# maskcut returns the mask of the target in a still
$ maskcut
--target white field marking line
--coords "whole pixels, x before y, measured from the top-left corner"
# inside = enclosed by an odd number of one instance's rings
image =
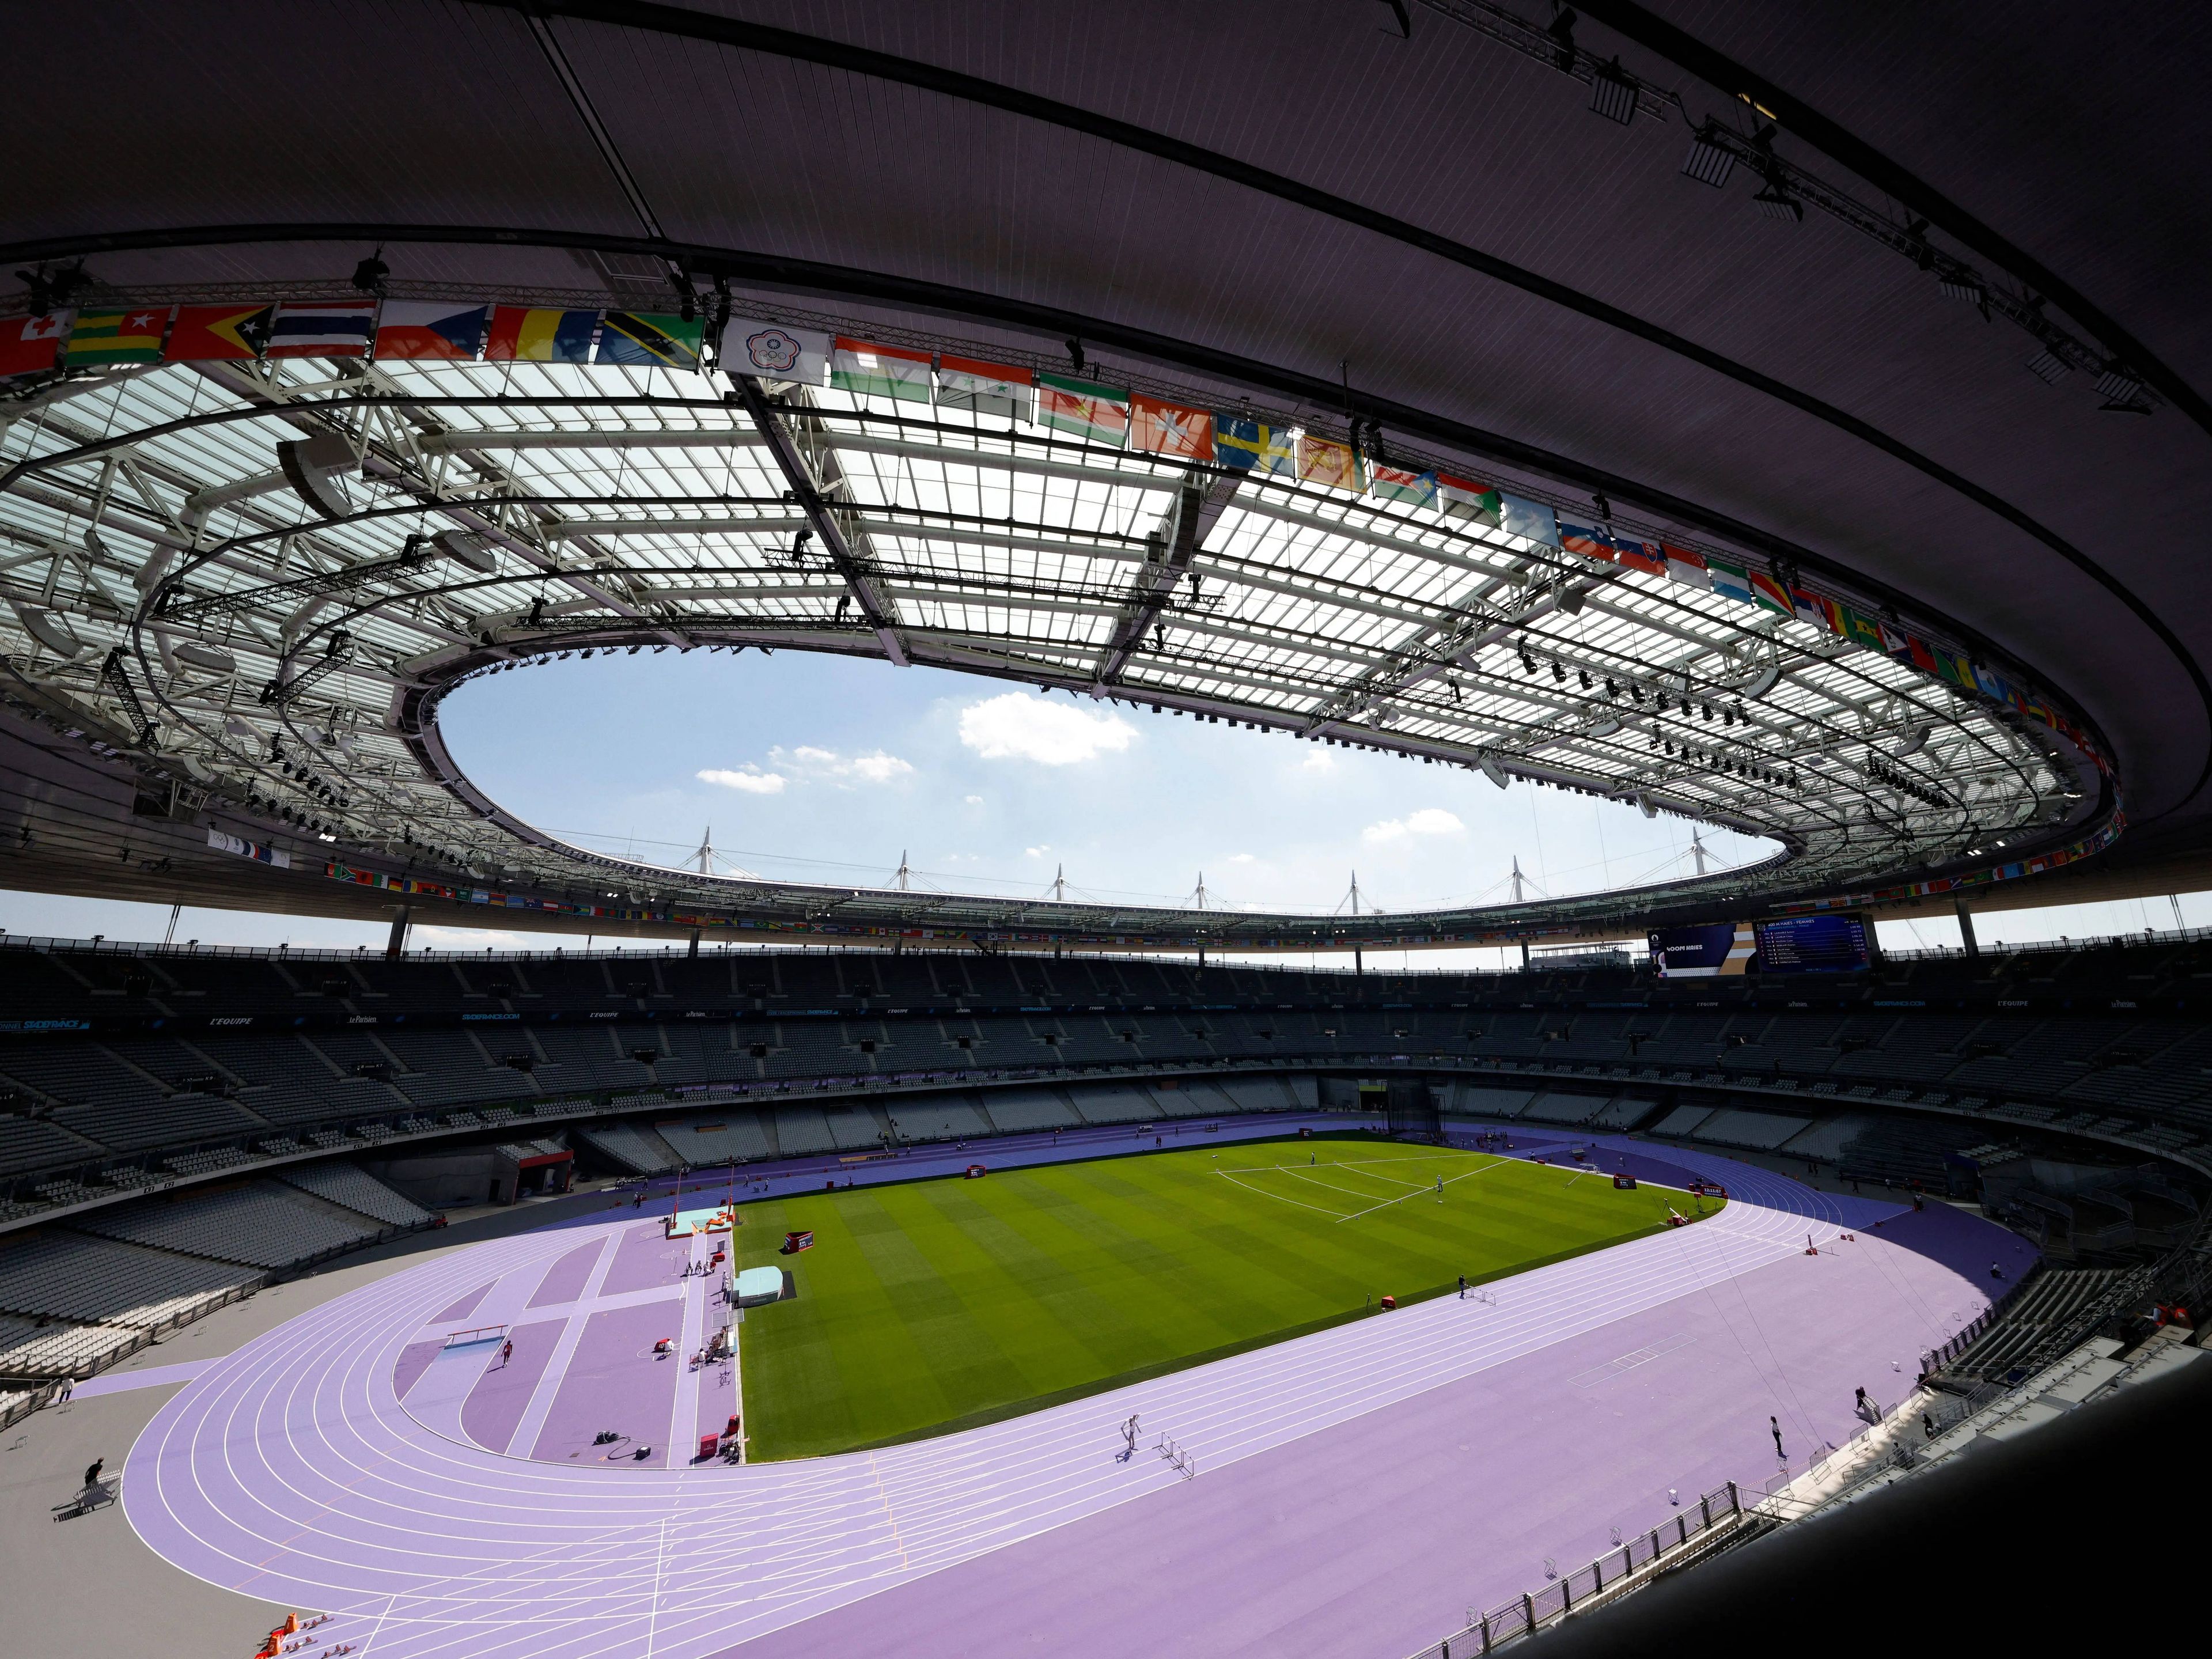
[[[1382,1209],[1407,1201],[1411,1199],[1435,1190],[1434,1186],[1422,1185],[1414,1188],[1406,1194],[1372,1206],[1369,1208],[1340,1218],[1343,1220],[1357,1219]],[[1443,1184],[1448,1186],[1499,1167],[1498,1164],[1492,1164],[1449,1177]]]
[[[1342,1219],[1342,1216],[1339,1212],[1270,1192],[1239,1179],[1237,1174],[1228,1171],[1215,1171],[1219,1175],[1246,1189],[1281,1202],[1308,1209],[1328,1216],[1334,1220]]]
[[[1570,1378],[1571,1386],[1587,1389],[1664,1357],[1693,1343],[1696,1339],[1686,1334],[1678,1334],[1631,1352]]]
[[[678,1363],[682,1365],[675,1378],[665,1463],[671,1470],[678,1468],[679,1449],[686,1462],[696,1450],[697,1411],[703,1365],[695,1367],[692,1358],[705,1346],[706,1286],[711,1275],[696,1273],[684,1279],[682,1288],[683,1303],[679,1324]],[[703,1236],[696,1234],[687,1245],[690,1266],[696,1267],[712,1253],[697,1242]]]
[[[591,1316],[580,1308],[569,1314],[513,1432],[503,1447],[487,1449],[513,1455],[528,1455],[543,1433],[544,1425]],[[626,1224],[618,1223],[609,1230],[576,1300],[580,1304],[599,1301],[602,1289],[625,1240]]]

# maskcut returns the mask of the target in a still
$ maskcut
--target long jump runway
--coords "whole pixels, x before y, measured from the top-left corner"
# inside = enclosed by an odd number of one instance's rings
[[[1396,1489],[1406,1478],[1371,1461],[1411,1433],[1426,1470],[1434,1434],[1458,1435],[1463,1391],[1596,1389],[1614,1372],[1661,1380],[1699,1358],[1686,1336],[1644,1337],[1721,1316],[1742,1346],[1744,1314],[1782,1285],[1802,1316],[1754,1366],[1782,1398],[1819,1349],[1823,1296],[1878,1299],[1881,1341],[1913,1361],[1987,1304],[1966,1272],[1871,1237],[1838,1244],[1838,1234],[1900,1215],[1896,1206],[1833,1197],[1726,1159],[1638,1145],[1577,1138],[1661,1181],[1689,1170],[1726,1182],[1734,1202],[1714,1219],[1521,1274],[1491,1286],[1494,1301],[1437,1300],[990,1426],[879,1451],[761,1466],[650,1467],[562,1461],[592,1419],[563,1397],[596,1330],[630,1344],[654,1328],[695,1345],[703,1279],[676,1282],[646,1262],[659,1229],[634,1218],[490,1242],[384,1279],[305,1314],[206,1368],[159,1413],[130,1454],[124,1496],[133,1526],[167,1559],[215,1584],[334,1615],[324,1644],[353,1643],[364,1658],[696,1659],[747,1644],[744,1659],[847,1647],[968,1658],[1030,1651],[1045,1632],[1092,1655],[1227,1652],[1267,1635],[1261,1613],[1288,1585],[1330,1596],[1300,1650],[1364,1655],[1407,1650],[1449,1628],[1481,1585],[1455,1564],[1421,1605],[1354,1565],[1361,1547],[1435,1536],[1438,1516],[1417,1502],[1379,1517],[1312,1565],[1238,1547],[1237,1494]],[[489,1347],[439,1349],[448,1332],[501,1322],[545,1333],[509,1388],[493,1387]],[[1619,1480],[1515,1521],[1563,1548],[1621,1505]],[[714,1409],[678,1358],[674,1399],[654,1401],[639,1437],[703,1419]],[[1084,1570],[1126,1587],[1138,1547],[1157,1594],[1084,1600]],[[1801,1446],[1846,1431],[1835,1413],[1791,1408],[1780,1414]],[[1195,1459],[1194,1480],[1148,1449],[1154,1432],[1167,1432]],[[1117,1424],[1140,1413],[1147,1446],[1124,1462]],[[1522,1588],[1522,1561],[1492,1563],[1498,1595]],[[1977,1252],[2012,1236],[1966,1218]],[[1169,1535],[1188,1588],[1149,1552]],[[1709,1471],[1671,1466],[1657,1478],[1688,1486]],[[1235,1630],[1220,1626],[1222,1608],[1252,1610]],[[1527,1462],[1511,1434],[1497,1455]]]

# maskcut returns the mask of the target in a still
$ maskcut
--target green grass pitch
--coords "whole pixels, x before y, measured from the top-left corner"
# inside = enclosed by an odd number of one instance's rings
[[[983,1423],[1362,1316],[1370,1295],[1410,1299],[1574,1255],[1661,1230],[1678,1192],[1617,1190],[1603,1175],[1361,1137],[1244,1142],[808,1195],[744,1206],[738,1265],[787,1267],[795,1275],[796,1297],[748,1310],[739,1343],[750,1457],[767,1459],[834,1453]],[[786,1230],[813,1229],[816,1247],[787,1258],[775,1253]]]

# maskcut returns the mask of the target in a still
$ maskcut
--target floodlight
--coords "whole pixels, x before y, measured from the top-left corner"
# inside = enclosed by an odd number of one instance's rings
[[[2030,373],[2047,385],[2054,385],[2069,373],[2069,366],[2050,349],[2045,349],[2027,362],[2026,367]]]
[[[1623,70],[1617,57],[1608,64],[1599,65],[1593,75],[1590,110],[1608,119],[1625,125],[1632,123],[1637,109],[1638,87],[1634,78]]]
[[[2151,411],[2142,398],[2142,385],[2139,377],[2117,362],[2107,365],[2095,384],[2096,393],[2106,400],[2101,407],[2105,412],[2120,412],[2147,415]]]
[[[1716,142],[1711,136],[1717,130],[1717,125],[1711,121],[1695,137],[1680,169],[1682,173],[1698,181],[1717,188],[1723,186],[1730,176],[1736,160],[1733,153]]]
[[[1802,204],[1790,193],[1778,174],[1770,174],[1765,187],[1752,198],[1754,210],[1763,216],[1772,219],[1798,222],[1803,221]]]

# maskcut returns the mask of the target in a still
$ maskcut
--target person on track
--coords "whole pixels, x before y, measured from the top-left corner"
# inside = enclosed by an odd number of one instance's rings
[[[1465,1299],[1468,1287],[1468,1282],[1467,1277],[1462,1273],[1458,1278],[1458,1296],[1460,1299]]]
[[[1778,1425],[1778,1418],[1770,1415],[1770,1425],[1778,1456],[1786,1461],[1786,1454]]]
[[[104,1466],[104,1458],[96,1459],[85,1469],[82,1485],[88,1490],[99,1485]]]

